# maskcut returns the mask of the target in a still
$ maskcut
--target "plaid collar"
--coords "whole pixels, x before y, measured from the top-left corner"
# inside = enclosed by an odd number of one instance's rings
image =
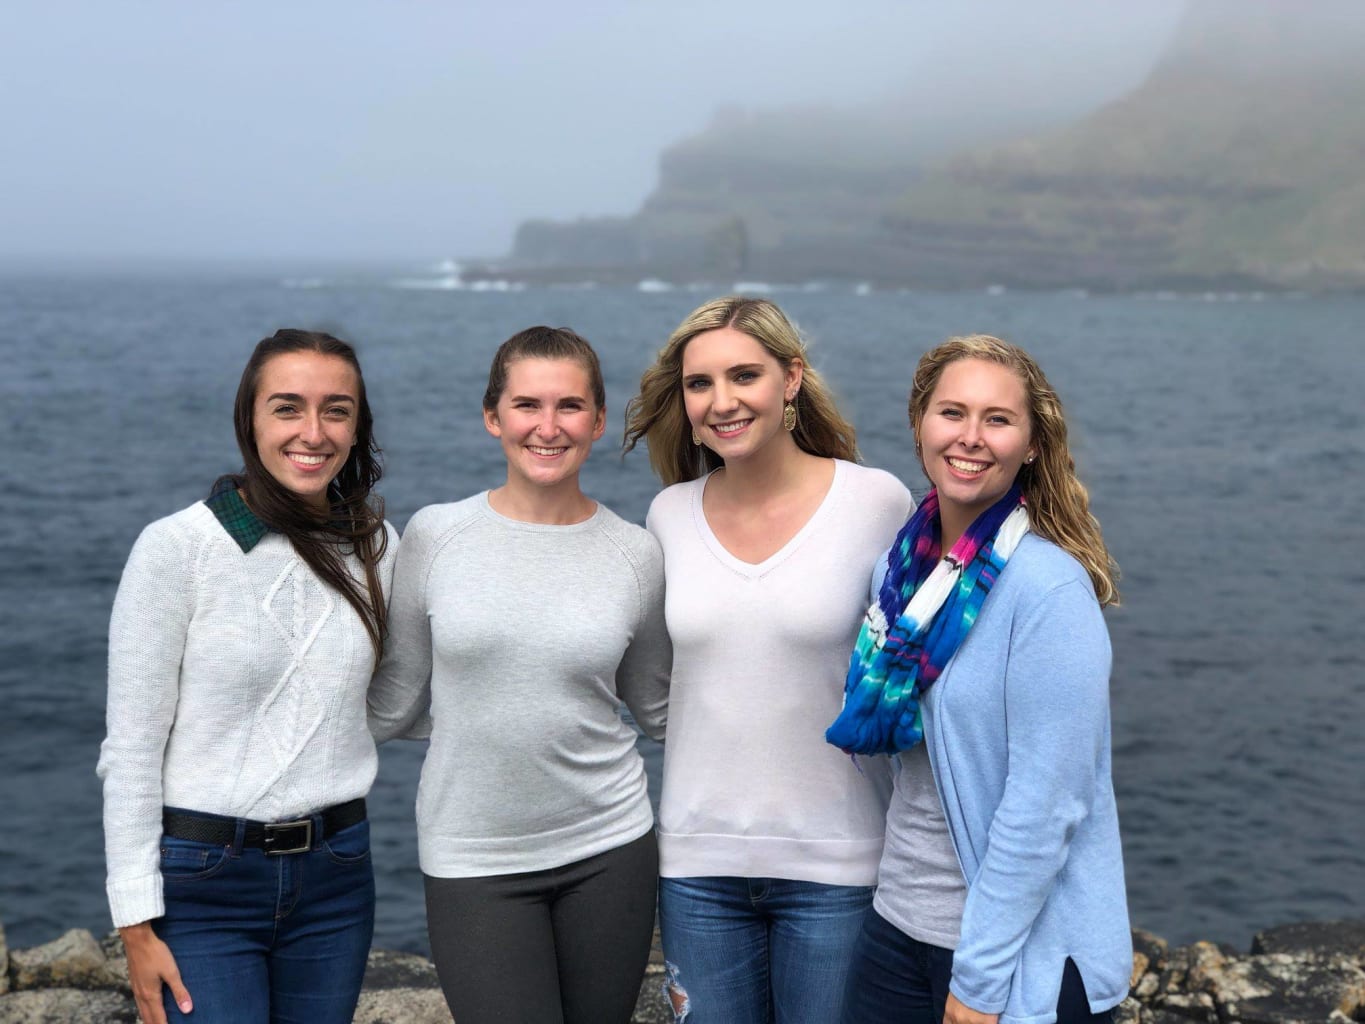
[[[248,507],[238,492],[236,480],[230,476],[222,478],[216,483],[210,496],[205,502],[223,527],[245,554],[249,553],[270,529]]]

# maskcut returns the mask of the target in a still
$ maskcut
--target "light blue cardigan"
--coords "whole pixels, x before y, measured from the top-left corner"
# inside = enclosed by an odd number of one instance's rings
[[[951,990],[968,1008],[1001,1015],[1001,1024],[1048,1024],[1053,1021],[1066,957],[1079,967],[1093,1013],[1118,1005],[1128,993],[1132,955],[1117,814],[1112,784],[1108,690],[1111,656],[1108,633],[1088,575],[1075,559],[1051,542],[1030,534],[1023,539],[985,601],[973,628],[923,701],[925,740],[949,829],[968,887],[960,940],[954,954]]]

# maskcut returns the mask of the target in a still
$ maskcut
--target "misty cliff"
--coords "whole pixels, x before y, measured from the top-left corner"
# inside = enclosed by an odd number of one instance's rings
[[[703,133],[672,145],[659,157],[659,184],[634,216],[585,219],[574,222],[528,221],[517,230],[511,262],[523,271],[590,270],[605,274],[675,276],[761,274],[782,278],[843,276],[852,250],[866,263],[864,248],[888,210],[926,165],[968,145],[999,136],[1010,124],[1043,122],[1045,116],[1034,111],[1005,110],[971,122],[945,115],[923,96],[916,109],[893,103],[872,104],[862,110],[804,109],[750,112],[739,109],[722,110]]]
[[[858,112],[796,111],[721,115],[704,134],[673,146],[661,156],[659,186],[634,216],[568,223],[529,221],[518,230],[510,268],[525,275],[793,280],[840,278],[936,287],[1002,284],[1032,287],[1150,288],[1295,287],[1322,289],[1365,287],[1365,60],[1365,5],[1354,0],[1318,0],[1300,6],[1275,0],[1193,0],[1167,49],[1143,84],[1128,94],[1066,124],[1048,124],[1045,112],[989,107],[964,116],[943,116],[944,105],[924,96]]]
[[[1076,284],[1104,287],[1223,286],[1332,288],[1365,286],[1365,66],[1365,5],[1327,0],[1295,6],[1274,0],[1204,0],[1193,4],[1167,52],[1144,84],[1133,93],[1060,130],[961,154],[914,181],[888,211],[888,230],[895,234],[912,275],[938,283]]]

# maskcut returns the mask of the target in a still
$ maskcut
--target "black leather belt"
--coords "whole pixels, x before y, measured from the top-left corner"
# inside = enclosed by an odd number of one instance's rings
[[[338,832],[366,819],[366,804],[362,797],[323,810],[315,816],[288,821],[272,823],[245,821],[242,847],[261,849],[271,855],[305,852],[313,848],[315,842],[330,838]],[[163,810],[163,834],[168,837],[219,845],[230,846],[234,844],[237,831],[237,819],[217,816],[210,816],[167,808]],[[321,835],[317,834],[314,827],[316,817],[321,819]]]

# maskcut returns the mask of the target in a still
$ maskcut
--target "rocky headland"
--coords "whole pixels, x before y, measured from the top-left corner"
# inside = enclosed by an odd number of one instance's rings
[[[1117,1014],[1119,1024],[1345,1024],[1365,1021],[1365,919],[1286,924],[1257,933],[1247,953],[1204,941],[1172,948],[1160,937],[1136,929],[1132,992]],[[0,1024],[132,1024],[137,1020],[121,945],[116,932],[99,941],[87,930],[75,929],[46,944],[29,949],[8,949],[0,926]],[[452,1020],[441,995],[433,966],[425,957],[373,950],[354,1024],[449,1024]],[[633,1020],[637,1024],[664,1024],[673,1018],[662,996],[663,967],[656,943]]]
[[[1365,161],[1365,4],[1350,0],[1290,4],[1279,0],[1192,0],[1166,50],[1137,89],[1061,124],[1002,124],[997,104],[981,104],[944,116],[953,99],[915,93],[855,110],[792,110],[724,113],[702,134],[679,142],[661,154],[658,186],[633,216],[523,223],[508,258],[465,274],[533,281],[633,282],[652,277],[678,283],[853,281],[888,287],[964,288],[994,285],[1098,290],[1365,290]]]

